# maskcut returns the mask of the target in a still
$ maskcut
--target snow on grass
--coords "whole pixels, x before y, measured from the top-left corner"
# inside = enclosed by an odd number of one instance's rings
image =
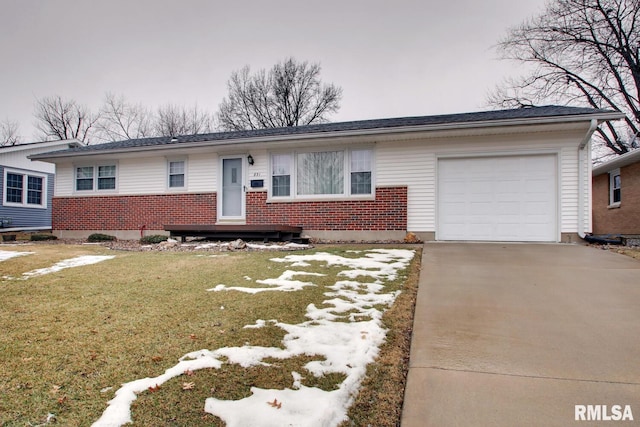
[[[16,257],[21,256],[29,255],[35,253],[33,252],[20,252],[8,251],[0,250],[0,262]]]
[[[283,272],[280,277],[273,279],[257,280],[256,283],[274,286],[269,288],[257,288],[235,287],[227,287],[226,285],[220,284],[215,287],[207,290],[215,292],[229,290],[233,290],[253,294],[268,291],[283,291],[288,292],[300,290],[308,286],[317,286],[310,282],[305,282],[297,280],[293,280],[293,277],[298,275],[319,276],[326,276],[323,274],[288,270]]]
[[[23,278],[27,278],[39,276],[59,271],[64,269],[71,268],[98,263],[110,259],[115,258],[115,256],[84,255],[73,258],[63,260],[50,267],[38,269],[23,273]]]
[[[299,266],[308,266],[311,261],[347,267],[337,275],[353,279],[336,281],[325,294],[329,299],[323,301],[323,309],[309,303],[306,309],[307,321],[297,324],[289,324],[271,320],[267,322],[286,331],[282,344],[283,348],[254,346],[226,347],[213,350],[205,349],[185,354],[176,365],[155,378],[145,378],[124,384],[117,392],[100,418],[94,423],[94,427],[119,426],[131,422],[130,406],[138,394],[189,371],[206,368],[219,368],[225,363],[236,364],[242,367],[269,366],[265,359],[286,359],[303,355],[311,355],[316,359],[304,365],[309,375],[320,376],[333,373],[345,374],[345,380],[334,390],[328,391],[302,385],[304,378],[300,373],[292,372],[291,387],[283,390],[251,388],[251,396],[235,401],[209,398],[204,401],[204,410],[219,417],[229,426],[334,426],[343,421],[366,373],[366,365],[374,361],[385,338],[386,332],[381,323],[381,306],[389,307],[400,291],[385,292],[384,281],[396,279],[398,270],[407,267],[414,254],[412,250],[381,250],[363,251],[363,256],[354,258],[322,253],[303,255],[292,255],[271,260]],[[208,291],[238,291],[252,293],[275,290],[290,291],[302,289],[310,283],[291,280],[295,275],[322,276],[322,274],[288,270],[279,277],[256,282],[270,286],[265,288],[250,288],[218,286]],[[266,320],[259,319],[245,328],[259,328],[267,326]],[[374,282],[359,283],[357,277],[374,278]]]

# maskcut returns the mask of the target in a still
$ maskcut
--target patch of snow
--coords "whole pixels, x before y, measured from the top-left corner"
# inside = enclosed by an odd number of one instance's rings
[[[264,288],[230,287],[220,284],[215,287],[207,290],[215,292],[233,290],[253,294],[268,291],[283,291],[288,292],[297,291],[309,286],[316,286],[314,283],[293,280],[293,277],[297,275],[320,276],[326,276],[319,273],[304,272],[298,271],[288,270],[283,272],[280,277],[274,279],[256,280],[256,283],[268,285],[272,287]]]
[[[225,363],[233,363],[243,367],[269,366],[265,359],[285,359],[302,355],[312,356],[316,359],[306,364],[305,368],[311,375],[320,376],[332,373],[343,373],[346,379],[335,390],[327,391],[302,385],[303,376],[293,371],[291,387],[281,390],[251,388],[251,396],[240,400],[230,401],[213,398],[205,399],[204,410],[219,417],[229,426],[281,426],[285,425],[306,426],[334,426],[343,421],[364,377],[367,365],[375,359],[387,333],[381,322],[382,312],[375,307],[391,306],[399,292],[384,292],[384,281],[396,277],[397,269],[406,267],[415,254],[410,250],[366,251],[365,257],[347,258],[324,253],[290,256],[272,260],[297,264],[316,261],[348,267],[376,278],[376,283],[359,283],[353,280],[336,281],[325,294],[329,299],[325,300],[321,309],[310,303],[306,309],[307,321],[295,325],[273,321],[273,325],[287,332],[282,342],[283,348],[254,346],[226,347],[215,350],[201,350],[185,354],[176,365],[155,378],[147,378],[124,384],[117,392],[100,418],[94,423],[93,427],[118,426],[131,422],[130,406],[138,394],[191,370],[220,367]],[[264,284],[273,284],[281,290],[290,290],[288,284],[293,276],[306,272],[288,271],[279,278],[263,280]],[[212,290],[238,290],[246,292],[248,288],[237,288],[220,285]],[[258,328],[266,326],[266,320],[257,320],[254,325],[247,325],[246,328]],[[340,275],[359,278],[363,273],[350,273],[348,269]],[[306,275],[323,276],[316,273]],[[269,291],[276,288],[262,288]]]
[[[29,255],[35,253],[33,252],[20,252],[8,251],[0,250],[0,262],[16,257]]]
[[[59,271],[64,269],[71,268],[98,263],[110,259],[115,258],[115,256],[84,255],[73,258],[63,260],[50,267],[38,269],[23,273],[23,278],[27,278],[39,276]]]

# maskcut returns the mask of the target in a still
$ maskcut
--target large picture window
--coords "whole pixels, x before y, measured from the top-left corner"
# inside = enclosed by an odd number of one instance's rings
[[[101,191],[116,190],[116,175],[117,169],[115,164],[105,164],[103,165],[81,166],[75,168],[75,187],[76,191]]]
[[[46,207],[46,197],[45,188],[46,178],[43,176],[30,174],[17,171],[13,171],[5,170],[4,189],[4,197],[3,204],[12,206],[33,207]]]
[[[356,150],[337,150],[317,151],[271,154],[271,197],[307,198],[336,196],[341,197],[353,195],[371,195],[373,191],[372,167],[373,163],[373,154],[371,149],[360,149]]]

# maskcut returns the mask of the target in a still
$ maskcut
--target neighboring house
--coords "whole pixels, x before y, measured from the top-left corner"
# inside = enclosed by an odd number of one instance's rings
[[[593,234],[598,235],[640,235],[640,150],[634,150],[605,163],[593,167]]]
[[[408,231],[425,240],[538,241],[550,242],[573,241],[591,230],[591,176],[590,137],[600,122],[622,118],[618,112],[570,107],[549,106],[498,111],[332,123],[296,127],[129,140],[36,155],[30,158],[57,164],[53,228],[61,237],[83,237],[93,232],[105,232],[121,238],[138,238],[143,229],[147,233],[161,233],[165,224],[282,224],[302,227],[307,236],[329,239],[370,240],[402,239]]]
[[[21,229],[51,229],[52,205],[51,201],[54,193],[54,181],[55,165],[46,162],[29,160],[28,156],[59,150],[84,146],[81,142],[74,140],[63,140],[21,144],[0,147],[0,195],[2,202],[0,206],[0,226],[4,226],[0,231],[4,228]]]

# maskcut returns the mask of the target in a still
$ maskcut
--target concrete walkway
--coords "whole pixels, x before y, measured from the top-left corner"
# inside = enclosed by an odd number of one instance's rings
[[[585,246],[571,245],[433,243],[425,245],[413,332],[410,365],[402,418],[402,427],[427,426],[550,426],[586,425],[575,421],[575,405],[630,405],[634,421],[621,422],[622,426],[640,424],[640,262],[629,257]]]

